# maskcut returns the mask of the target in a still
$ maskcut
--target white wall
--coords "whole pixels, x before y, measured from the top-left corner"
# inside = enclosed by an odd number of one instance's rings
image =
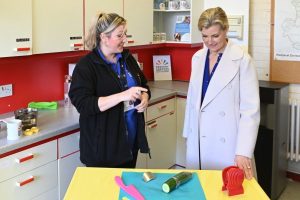
[[[250,16],[249,39],[249,53],[254,58],[255,64],[257,68],[258,74],[260,80],[269,80],[270,58],[270,35],[271,13],[271,0],[250,0]]]
[[[258,71],[259,79],[262,80],[269,80],[270,58],[270,34],[271,12],[271,0],[250,0],[250,17],[249,40],[249,53],[253,58]],[[289,97],[294,99],[298,99],[300,102],[300,84],[291,84],[289,90]],[[293,162],[289,162],[288,171],[295,172],[300,174],[300,162],[297,163]]]
[[[249,0],[204,0],[204,9],[205,9],[218,6],[222,8],[226,13],[228,15],[243,15],[244,21],[243,32],[243,36],[242,40],[233,38],[231,40],[235,43],[243,47],[244,50],[249,51],[248,49],[249,45]],[[239,6],[234,6],[234,5],[238,5]]]

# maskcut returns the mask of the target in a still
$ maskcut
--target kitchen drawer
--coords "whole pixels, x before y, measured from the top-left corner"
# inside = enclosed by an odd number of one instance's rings
[[[60,158],[75,152],[78,151],[79,151],[79,143],[80,133],[78,132],[75,133],[58,139],[58,144],[59,158]]]
[[[149,106],[147,109],[146,117],[147,121],[150,121],[158,117],[173,111],[175,110],[175,98],[173,98],[168,100]]]
[[[27,199],[31,199],[48,191],[56,187],[57,187],[57,161],[52,161],[52,162],[18,176],[0,183],[0,189],[1,199],[10,200],[22,199],[23,200]]]
[[[4,181],[11,178],[23,173],[31,170],[38,167],[55,160],[57,159],[57,144],[56,140],[54,140],[38,146],[34,147],[28,149],[0,159],[0,182]]]
[[[58,187],[55,187],[55,188],[48,191],[32,199],[33,200],[56,200],[60,199],[58,197]]]

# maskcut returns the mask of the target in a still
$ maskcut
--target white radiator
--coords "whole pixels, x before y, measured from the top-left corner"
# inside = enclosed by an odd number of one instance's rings
[[[291,98],[289,103],[290,111],[290,115],[289,123],[290,121],[289,127],[287,151],[288,153],[287,157],[292,161],[296,161],[296,162],[300,161],[300,151],[299,147],[300,143],[300,100],[292,99]]]

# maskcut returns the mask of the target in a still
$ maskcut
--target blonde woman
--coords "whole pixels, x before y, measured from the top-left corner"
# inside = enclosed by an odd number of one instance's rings
[[[192,59],[192,71],[188,93],[183,136],[187,139],[187,168],[198,169],[217,169],[221,170],[227,166],[236,165],[245,172],[246,178],[251,179],[255,172],[252,157],[255,147],[260,119],[260,110],[259,87],[256,70],[249,55],[238,46],[228,40],[227,35],[229,26],[226,14],[221,7],[206,9],[201,15],[198,22],[198,27],[201,33],[204,44],[204,48],[195,53]]]
[[[100,13],[96,18],[89,31],[86,41],[86,46],[92,51],[77,63],[73,73],[69,94],[71,101],[80,114],[79,125],[80,123],[80,159],[87,167],[109,167],[134,168],[136,164],[138,149],[143,153],[150,153],[145,133],[145,125],[143,112],[147,107],[150,96],[150,92],[146,79],[132,55],[123,47],[127,40],[126,35],[126,20],[122,17],[114,13]]]

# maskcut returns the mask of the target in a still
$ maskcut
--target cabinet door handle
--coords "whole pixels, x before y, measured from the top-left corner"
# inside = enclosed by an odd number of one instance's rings
[[[84,45],[81,43],[75,43],[70,45],[72,47],[80,47]]]
[[[29,178],[23,181],[19,182],[16,183],[17,186],[21,187],[33,181],[34,181],[34,176],[30,176]]]
[[[150,124],[149,123],[148,128],[150,128],[151,129],[157,127],[158,124],[155,122]]]
[[[21,52],[26,51],[30,51],[30,47],[22,47],[20,48],[15,48],[14,51]]]
[[[29,154],[28,156],[21,158],[17,158],[16,161],[17,163],[21,163],[29,160],[34,158],[34,155],[33,154]]]
[[[159,107],[159,110],[165,109],[167,106],[168,105],[163,105]]]

